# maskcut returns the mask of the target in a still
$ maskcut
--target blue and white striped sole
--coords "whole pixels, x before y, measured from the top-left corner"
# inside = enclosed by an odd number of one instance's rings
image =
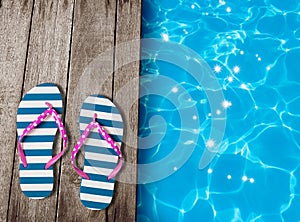
[[[83,205],[88,208],[94,210],[101,210],[107,207],[111,202],[114,190],[114,179],[108,181],[107,177],[113,170],[116,166],[118,161],[118,157],[117,155],[110,146],[99,134],[98,129],[93,129],[86,140],[85,139],[84,148],[85,158],[83,171],[89,175],[90,180],[82,178],[80,192],[80,198]],[[90,95],[84,102],[81,109],[79,123],[80,130],[82,134],[85,128],[93,119],[94,113],[97,113],[97,121],[101,124],[116,143],[121,147],[121,145],[123,134],[123,122],[122,117],[115,105],[107,98],[99,95]]]
[[[52,165],[48,170],[44,169],[46,164],[52,157],[53,142],[57,131],[57,126],[53,118],[49,116],[40,124],[26,136],[22,139],[22,145],[28,164],[27,168],[24,168],[20,159],[20,186],[23,193],[28,197],[34,199],[42,199],[49,196],[53,189],[53,169]],[[18,137],[22,134],[24,129],[32,122],[43,112],[48,108],[45,102],[49,102],[60,116],[62,112],[62,99],[61,94],[57,86],[51,83],[45,83],[36,86],[27,93],[19,104],[17,115],[17,129]]]

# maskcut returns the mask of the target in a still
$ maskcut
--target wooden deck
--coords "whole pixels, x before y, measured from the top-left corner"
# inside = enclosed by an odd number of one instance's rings
[[[70,162],[70,155],[74,144],[79,135],[78,122],[79,110],[84,97],[92,93],[99,93],[107,96],[117,103],[138,98],[138,85],[134,90],[133,94],[117,94],[118,90],[127,82],[139,76],[139,61],[114,71],[121,59],[120,51],[114,50],[108,56],[101,72],[113,73],[99,89],[98,84],[101,79],[88,79],[84,87],[78,83],[88,65],[100,54],[118,44],[134,39],[140,38],[141,13],[141,0],[18,0],[0,0],[0,110],[1,132],[0,143],[0,193],[0,221],[123,221],[128,222],[136,220],[136,185],[127,183],[117,182],[115,195],[112,203],[108,209],[101,211],[91,211],[82,206],[79,197],[80,177],[72,170]],[[34,86],[43,82],[53,82],[59,85],[64,99],[64,113],[63,117],[69,136],[68,151],[55,166],[55,187],[51,196],[43,200],[30,200],[23,195],[19,186],[19,157],[16,151],[16,113],[18,105],[23,95]],[[137,104],[131,110],[131,115],[126,124],[134,133],[125,136],[131,147],[125,145],[122,149],[127,162],[136,163],[137,159],[137,141],[136,137],[138,126],[138,109]],[[136,178],[136,170],[125,168],[121,174]],[[55,154],[61,149],[61,140],[57,139],[55,147]],[[83,98],[73,97],[78,91],[82,92]],[[98,87],[98,91],[91,91]]]

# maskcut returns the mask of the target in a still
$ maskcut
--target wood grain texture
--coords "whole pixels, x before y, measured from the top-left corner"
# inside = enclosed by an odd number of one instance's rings
[[[0,119],[2,127],[0,131],[3,135],[11,135],[0,138],[0,161],[5,162],[0,169],[0,200],[4,203],[0,205],[0,221],[130,221],[136,221],[136,178],[138,115],[139,44],[135,43],[134,47],[129,46],[126,42],[140,37],[141,9],[141,0],[107,0],[103,1],[87,0],[23,0],[18,1],[0,0],[0,53],[0,71]],[[64,122],[69,135],[68,150],[60,162],[56,163],[55,170],[55,187],[51,196],[43,200],[30,200],[24,196],[19,187],[19,156],[16,151],[16,111],[22,96],[29,90],[36,85],[45,82],[53,82],[58,84],[63,95],[65,115]],[[83,101],[89,94],[102,94],[113,100],[119,107],[125,121],[125,143],[122,148],[126,163],[124,167],[118,176],[113,202],[108,209],[101,211],[91,211],[82,206],[79,197],[80,178],[72,169],[70,159],[72,148],[79,136],[78,121],[80,109]],[[61,140],[59,136],[54,145],[54,155],[61,150]],[[84,156],[80,154],[78,160],[78,165],[82,166]]]
[[[140,39],[141,13],[141,0],[133,0],[129,1],[119,1],[117,11],[116,41],[115,60],[114,87],[114,102],[121,108],[125,122],[125,141],[122,150],[126,163],[118,176],[120,182],[117,182],[116,187],[117,192],[115,193],[113,201],[108,210],[108,221],[127,221],[131,222],[136,221],[136,182],[137,170],[136,166],[137,162],[138,132],[138,108],[139,86],[138,78],[139,76],[139,68],[140,48],[139,41],[131,41]]]
[[[21,95],[24,71],[28,41],[33,2],[32,0],[15,2],[7,0],[2,0],[0,7],[0,89],[0,121],[1,125],[0,132],[1,135],[0,140],[0,161],[1,165],[0,170],[0,221],[4,221],[6,220],[9,201],[9,197],[14,158],[16,137],[16,111]]]
[[[24,83],[24,93],[39,83],[48,82],[52,82],[58,84],[62,92],[66,91],[70,43],[72,20],[73,4],[72,0],[57,1],[53,0],[36,0],[34,6],[27,61]],[[58,179],[55,180],[55,187],[52,195],[48,198],[41,200],[30,200],[24,196],[19,187],[19,156],[15,155],[14,170],[9,210],[8,215],[8,221],[54,221],[56,216],[56,208],[58,187],[57,184]],[[54,148],[54,154],[61,150],[61,140],[57,139]],[[55,168],[55,178],[59,177],[59,162],[57,162]],[[62,93],[64,98],[66,94]]]
[[[85,98],[91,94],[101,94],[111,98],[112,96],[113,77],[112,79],[113,67],[113,50],[111,50],[102,55],[106,50],[113,49],[114,44],[116,1],[92,1],[76,0],[73,30],[71,62],[70,74],[68,90],[66,119],[69,136],[69,145],[67,154],[67,158],[62,161],[61,187],[60,189],[58,207],[58,221],[106,221],[106,211],[95,211],[89,210],[82,205],[79,198],[80,183],[81,179],[72,168],[70,158],[73,147],[80,135],[78,124],[80,109]],[[79,155],[78,166],[82,166],[82,156]]]

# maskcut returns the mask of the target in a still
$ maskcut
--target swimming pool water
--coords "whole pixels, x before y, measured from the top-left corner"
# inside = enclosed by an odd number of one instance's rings
[[[140,165],[149,165],[148,170],[138,171],[139,184],[138,186],[137,221],[185,221],[189,222],[232,221],[260,221],[275,222],[280,221],[295,222],[300,221],[300,3],[296,0],[244,0],[240,1],[228,0],[202,0],[198,1],[170,0],[143,0],[143,11],[142,38],[157,38],[166,43],[178,42],[179,48],[173,47],[142,46],[142,55],[147,55],[141,63],[141,89],[139,131],[140,138],[138,160]],[[180,46],[192,49],[201,56],[199,76],[190,73],[182,66],[191,67],[189,60],[193,59],[189,50],[180,50]],[[223,135],[219,145],[217,139],[212,136],[213,118],[226,122],[226,128],[217,135]],[[205,81],[200,82],[198,77],[206,73],[215,76],[217,83],[216,88],[204,87]],[[207,149],[218,147],[217,154],[201,167],[201,158]],[[180,67],[158,59],[161,54],[170,58],[187,59]],[[221,94],[214,101],[208,92],[222,91],[222,101],[218,101]]]

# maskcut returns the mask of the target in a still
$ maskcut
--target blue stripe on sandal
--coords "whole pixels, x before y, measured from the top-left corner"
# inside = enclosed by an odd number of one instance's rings
[[[22,145],[26,158],[28,166],[25,168],[20,159],[20,186],[23,193],[28,197],[34,199],[42,199],[49,196],[53,189],[53,166],[46,170],[45,169],[45,165],[52,157],[53,142],[57,131],[56,123],[52,117],[48,117],[41,124],[36,126],[28,135],[23,138]],[[62,98],[59,90],[55,84],[49,83],[45,83],[37,86],[30,90],[23,98],[19,105],[17,116],[17,128],[18,138],[20,137],[24,129],[32,122],[43,112],[48,108],[45,102],[51,103],[58,114],[62,114]]]
[[[116,166],[118,161],[118,156],[104,139],[100,135],[97,129],[93,129],[85,141],[84,146],[85,156],[83,172],[87,174],[90,179],[81,178],[80,199],[83,205],[88,208],[94,210],[101,210],[106,208],[110,203],[113,197],[115,179],[108,180],[108,177]],[[90,95],[83,103],[80,115],[79,124],[80,130],[82,134],[87,124],[89,124],[93,119],[94,113],[97,113],[97,122],[101,124],[114,141],[121,147],[121,143],[123,135],[123,123],[121,115],[117,108],[108,98],[97,95]]]

